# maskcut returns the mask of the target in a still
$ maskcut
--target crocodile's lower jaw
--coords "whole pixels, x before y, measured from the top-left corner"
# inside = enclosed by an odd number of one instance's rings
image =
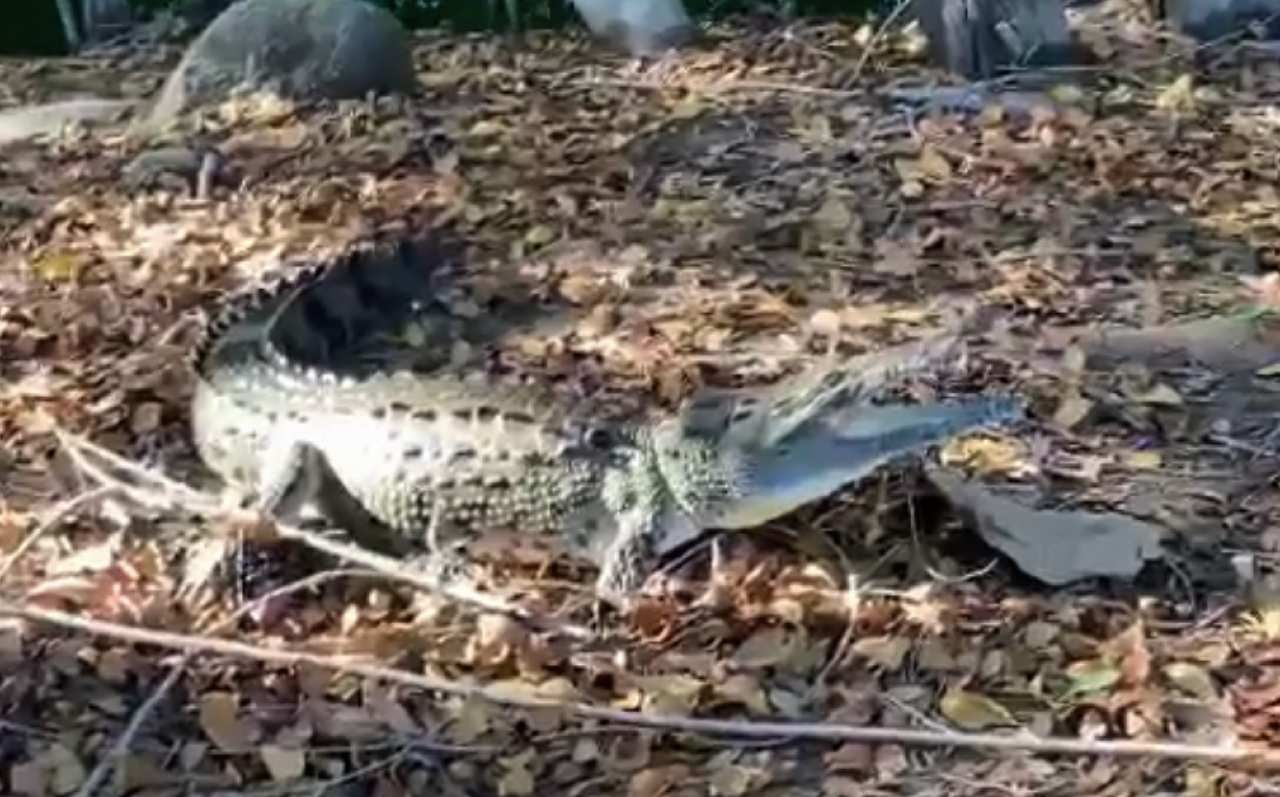
[[[808,501],[806,499],[794,500],[787,496],[774,494],[739,501],[709,519],[707,525],[711,527],[726,529],[744,529],[760,526],[794,510]]]

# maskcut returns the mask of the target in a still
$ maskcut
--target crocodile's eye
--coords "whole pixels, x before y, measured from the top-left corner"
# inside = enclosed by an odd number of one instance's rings
[[[613,442],[613,437],[608,430],[596,427],[587,431],[585,435],[585,441],[589,447],[599,449],[605,449],[611,446]]]

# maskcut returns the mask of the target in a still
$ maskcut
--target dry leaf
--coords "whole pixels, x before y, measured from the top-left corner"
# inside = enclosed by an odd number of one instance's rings
[[[882,239],[876,243],[876,250],[877,258],[873,266],[874,272],[888,275],[905,277],[917,275],[921,265],[919,259],[911,248],[895,241]]]
[[[1094,406],[1093,402],[1075,393],[1063,398],[1054,414],[1053,419],[1054,424],[1063,429],[1072,429],[1086,418]]]
[[[200,725],[207,735],[224,753],[247,753],[254,747],[250,726],[240,718],[237,698],[229,692],[210,692],[201,697],[199,716]]]
[[[1156,98],[1155,103],[1157,108],[1171,112],[1190,113],[1195,112],[1197,105],[1194,88],[1194,81],[1191,74],[1183,74],[1161,92]]]
[[[299,779],[305,771],[305,755],[302,749],[272,744],[264,744],[259,748],[260,756],[275,783],[287,783]]]
[[[1180,394],[1170,386],[1160,383],[1140,395],[1134,396],[1134,400],[1149,405],[1178,407],[1184,403]]]
[[[911,641],[903,636],[877,636],[857,639],[851,646],[851,651],[855,654],[863,657],[888,672],[895,672],[900,669],[905,658],[911,649]]]
[[[734,665],[745,668],[757,668],[775,666],[789,659],[795,651],[795,636],[781,626],[772,626],[758,631],[741,644],[735,652],[733,658]]]
[[[731,765],[718,768],[713,771],[709,780],[711,794],[727,797],[741,797],[751,791],[756,784],[753,771],[745,767]]]
[[[1213,679],[1206,669],[1198,665],[1187,662],[1171,662],[1162,669],[1163,675],[1173,684],[1184,692],[1196,698],[1207,701],[1216,699],[1218,695],[1218,689]]]
[[[841,315],[827,308],[816,312],[810,318],[809,323],[810,327],[815,333],[829,337],[838,337],[841,331]]]
[[[764,717],[770,713],[770,707],[759,678],[751,674],[745,673],[732,674],[715,687],[715,692],[718,697],[722,698],[722,702],[733,703],[738,703],[746,707],[750,713]]]
[[[1070,681],[1066,696],[1086,695],[1108,690],[1122,680],[1122,674],[1118,668],[1101,658],[1073,663],[1067,667],[1066,674]]]
[[[935,182],[944,182],[951,179],[953,175],[953,170],[948,160],[933,146],[926,145],[922,150],[917,162],[919,173],[929,178]]]

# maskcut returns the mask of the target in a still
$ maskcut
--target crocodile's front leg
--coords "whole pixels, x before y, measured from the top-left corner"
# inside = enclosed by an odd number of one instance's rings
[[[623,610],[637,595],[647,579],[655,572],[663,554],[695,536],[700,530],[686,514],[672,507],[652,506],[647,504],[642,507],[635,507],[617,516],[617,535],[605,550],[599,562],[600,570],[595,587],[598,597]]]
[[[272,517],[288,519],[295,519],[304,507],[319,497],[325,469],[323,454],[312,445],[293,439],[274,441],[261,456],[256,483],[255,505],[258,510]]]
[[[654,551],[652,529],[638,519],[624,519],[619,525],[618,536],[604,553],[595,587],[597,596],[622,611],[638,591],[654,568],[656,557]]]

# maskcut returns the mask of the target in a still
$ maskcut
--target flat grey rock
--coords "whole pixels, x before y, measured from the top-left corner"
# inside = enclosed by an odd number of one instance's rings
[[[115,122],[135,105],[132,101],[115,99],[81,98],[0,111],[0,145],[41,136],[57,134],[66,124],[79,123],[89,125]]]

